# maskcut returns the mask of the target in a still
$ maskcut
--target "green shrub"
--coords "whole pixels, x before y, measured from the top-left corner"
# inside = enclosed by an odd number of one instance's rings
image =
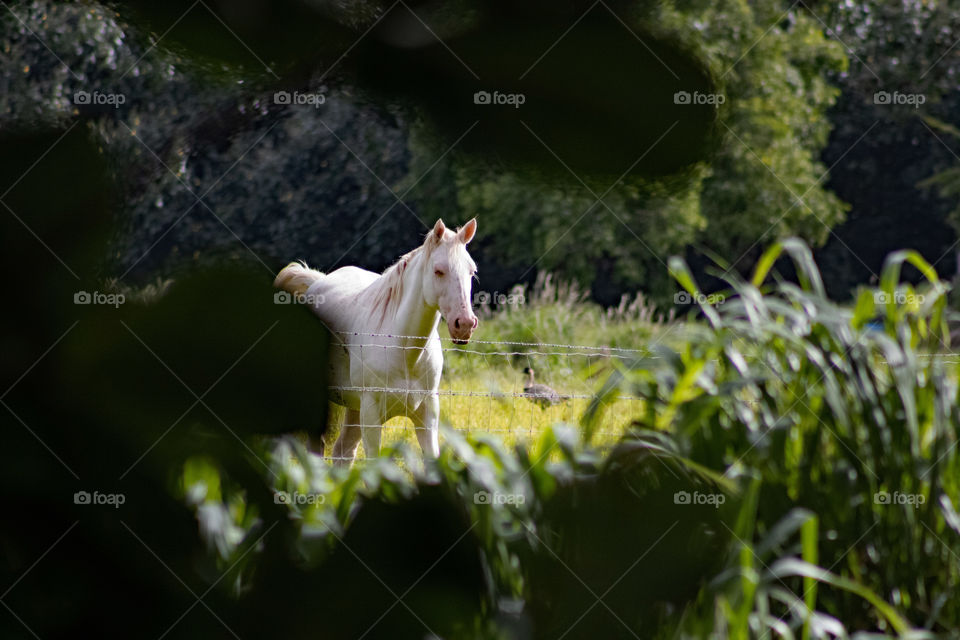
[[[887,259],[879,290],[861,290],[853,310],[829,302],[808,248],[793,240],[772,247],[762,258],[751,282],[730,281],[734,296],[718,307],[703,307],[709,330],[692,334],[684,346],[647,366],[625,373],[626,384],[647,400],[645,414],[638,422],[638,439],[662,436],[677,455],[735,481],[744,497],[725,574],[711,585],[717,598],[701,609],[713,631],[741,637],[766,632],[852,630],[903,631],[908,625],[943,631],[960,624],[960,604],[954,596],[960,574],[960,530],[954,506],[958,496],[956,366],[932,355],[947,343],[946,288],[929,265],[913,252],[897,252]],[[792,256],[802,285],[783,282],[765,286],[769,270],[783,251]],[[900,267],[906,261],[926,275],[928,285],[918,290],[899,284]],[[681,261],[671,265],[678,280],[694,295],[696,287]]]
[[[318,503],[286,506],[297,531],[288,563],[302,567],[304,586],[365,572],[343,560],[351,554],[377,562],[435,559],[447,547],[411,548],[408,537],[437,530],[451,538],[451,567],[410,595],[411,607],[450,637],[814,637],[836,637],[861,632],[921,637],[960,626],[960,604],[954,596],[960,576],[960,517],[953,507],[958,501],[956,365],[934,355],[947,343],[946,287],[916,253],[902,252],[889,257],[879,289],[861,291],[852,310],[829,301],[807,246],[791,239],[765,253],[750,283],[733,278],[723,303],[701,308],[704,320],[685,323],[684,342],[657,348],[631,364],[617,366],[577,425],[544,427],[536,441],[508,449],[494,436],[446,431],[440,458],[425,467],[403,443],[376,460],[344,470],[330,468],[291,437],[264,441],[275,490],[323,495]],[[633,428],[611,449],[592,444],[600,415],[610,398],[627,390],[643,399]],[[235,584],[254,610],[263,587],[255,559]],[[238,506],[233,491],[215,489],[209,499],[224,502],[237,526],[250,528],[253,510]],[[794,260],[800,285],[767,277],[784,252]],[[899,285],[899,271],[905,261],[928,277],[920,289]],[[249,553],[250,544],[218,544],[224,566]],[[671,273],[693,296],[700,293],[682,263],[674,261]],[[446,591],[452,618],[439,617],[424,604]],[[192,477],[205,477],[193,462]]]

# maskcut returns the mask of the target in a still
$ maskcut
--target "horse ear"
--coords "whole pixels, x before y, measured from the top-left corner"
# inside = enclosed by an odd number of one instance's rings
[[[476,218],[473,218],[462,228],[458,231],[458,239],[465,244],[468,244],[473,238],[477,229],[477,225]]]
[[[433,229],[433,233],[436,240],[442,240],[444,236],[446,228],[442,220],[443,219],[438,219]]]

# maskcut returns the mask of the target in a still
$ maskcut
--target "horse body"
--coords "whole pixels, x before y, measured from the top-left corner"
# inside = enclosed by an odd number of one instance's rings
[[[364,389],[370,388],[414,391],[435,390],[438,386],[443,362],[441,346],[437,329],[440,317],[438,310],[416,305],[417,290],[407,291],[400,303],[398,317],[393,323],[381,323],[375,313],[359,311],[364,308],[372,309],[369,303],[378,289],[374,286],[381,275],[354,267],[344,267],[318,279],[304,294],[312,310],[333,332],[329,363],[332,400],[348,409],[360,411]],[[423,393],[381,392],[377,396],[379,420],[385,421],[396,415],[411,415],[419,408],[425,397]],[[391,336],[420,336],[426,336],[425,340]]]
[[[438,456],[439,398],[437,393],[444,360],[438,330],[441,313],[447,320],[450,335],[456,342],[465,343],[478,323],[470,305],[470,280],[476,269],[465,248],[476,232],[476,221],[472,220],[455,234],[438,221],[422,246],[405,255],[381,275],[355,267],[344,267],[326,275],[296,263],[287,266],[277,277],[275,285],[301,297],[332,332],[329,358],[331,399],[346,408],[345,420],[332,454],[338,463],[350,462],[361,439],[368,457],[378,453],[382,424],[398,414],[411,417],[424,456]]]

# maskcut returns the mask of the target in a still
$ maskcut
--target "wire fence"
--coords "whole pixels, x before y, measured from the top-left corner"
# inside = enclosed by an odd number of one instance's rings
[[[507,446],[536,439],[546,426],[558,423],[577,423],[595,398],[607,368],[593,366],[604,361],[625,363],[661,358],[648,350],[617,347],[524,341],[472,340],[468,346],[456,344],[452,338],[439,337],[445,368],[436,392],[414,381],[403,380],[404,386],[391,385],[380,379],[363,376],[360,385],[331,385],[330,390],[339,393],[374,393],[385,415],[388,404],[437,395],[440,406],[440,421],[459,432],[497,434]],[[421,351],[427,339],[417,336],[377,333],[341,332],[334,348],[345,348],[349,354],[365,362],[377,353]],[[614,442],[640,413],[640,398],[622,392],[608,398],[599,426],[594,432],[598,441]],[[416,430],[425,428],[404,417],[391,418],[381,425],[344,424],[343,416],[338,415],[332,419],[337,426],[381,429],[381,447],[401,441],[414,442]],[[917,355],[952,365],[960,364],[960,353],[928,353]],[[332,459],[354,459],[347,452]],[[523,371],[528,367],[534,370],[533,377]],[[332,440],[327,451],[333,452]]]
[[[388,382],[362,367],[360,384],[331,384],[330,389],[337,399],[371,392],[383,415],[394,414],[402,403],[416,404],[431,395],[437,396],[440,407],[440,421],[459,432],[497,434],[508,446],[536,439],[546,426],[562,422],[576,424],[593,401],[608,369],[594,366],[605,361],[635,361],[649,356],[646,350],[616,347],[521,341],[471,340],[469,346],[454,344],[453,339],[440,337],[440,343],[444,358],[444,368],[439,387],[436,391],[415,380],[391,378]],[[425,338],[418,336],[376,333],[342,332],[337,334],[331,349],[343,349],[349,357],[364,363],[377,361],[384,354],[419,352],[425,347]],[[640,410],[638,397],[620,393],[607,399],[600,424],[594,433],[599,442],[616,440]],[[416,417],[393,417],[381,425],[365,425],[345,420],[348,412],[338,409],[330,421],[341,428],[381,429],[381,448],[400,441],[414,442],[416,430],[427,428],[416,423]],[[330,440],[324,450],[334,459],[353,459],[349,443],[345,451],[337,451]]]

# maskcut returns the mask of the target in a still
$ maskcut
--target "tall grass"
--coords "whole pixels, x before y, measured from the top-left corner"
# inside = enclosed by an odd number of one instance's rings
[[[916,252],[898,252],[887,259],[879,290],[861,290],[852,309],[829,301],[808,249],[797,241],[788,241],[771,248],[763,257],[751,282],[729,280],[734,296],[722,307],[703,307],[709,330],[692,335],[683,348],[654,366],[625,372],[626,383],[648,401],[646,413],[637,421],[639,441],[656,442],[666,430],[670,453],[736,481],[744,500],[734,528],[728,571],[714,584],[713,620],[701,619],[713,631],[740,637],[763,633],[863,630],[900,633],[912,626],[944,632],[960,625],[960,598],[955,597],[960,574],[960,522],[954,509],[958,496],[957,365],[931,355],[947,346],[946,287]],[[769,270],[784,251],[794,261],[802,284],[768,283]],[[898,281],[902,264],[910,263],[927,278],[919,290]],[[675,276],[693,295],[697,287],[682,262],[673,262]]]
[[[589,292],[580,288],[576,283],[559,281],[552,274],[540,273],[532,287],[515,286],[505,298],[505,303],[494,308],[487,300],[480,303],[476,311],[481,323],[474,337],[480,340],[525,343],[537,343],[639,348],[653,335],[664,329],[674,318],[674,310],[660,310],[640,292],[632,296],[624,295],[618,306],[605,308],[589,301]],[[477,349],[492,351],[497,350],[491,345],[477,345]]]
[[[903,251],[888,258],[878,289],[863,289],[850,307],[829,300],[807,247],[787,240],[766,251],[749,282],[733,277],[723,304],[702,306],[700,320],[658,324],[642,313],[616,319],[558,287],[525,310],[508,308],[486,318],[492,333],[522,342],[547,339],[530,327],[555,331],[550,341],[601,344],[604,327],[636,350],[630,360],[601,357],[584,369],[603,374],[586,382],[597,395],[569,408],[572,415],[541,413],[542,422],[565,421],[576,425],[540,424],[536,431],[505,446],[500,434],[445,432],[441,457],[424,468],[402,440],[383,457],[346,471],[331,469],[291,437],[265,443],[275,489],[322,494],[324,501],[288,507],[301,531],[297,555],[323,579],[324,564],[369,500],[405,505],[421,492],[441,488],[452,509],[468,514],[472,536],[489,581],[488,597],[459,637],[616,637],[778,637],[829,638],[853,635],[932,637],[960,629],[960,512],[956,361],[936,356],[948,347],[946,287],[918,254]],[[211,480],[235,525],[246,529],[257,511]],[[525,355],[494,356],[491,344],[487,373],[508,387]],[[467,354],[451,354],[450,386],[477,382]],[[697,299],[704,300],[683,262],[671,262],[672,275]],[[772,277],[774,264],[786,256],[795,263],[799,285]],[[909,262],[927,278],[921,287],[900,284],[900,269]],[[233,536],[217,538],[225,565],[244,548]],[[712,497],[712,505],[685,502],[677,496],[694,491]],[[505,503],[477,500],[479,493],[513,496]],[[551,375],[556,361],[531,353]],[[623,436],[608,433],[610,409]],[[489,417],[472,412],[474,422],[490,424]]]

